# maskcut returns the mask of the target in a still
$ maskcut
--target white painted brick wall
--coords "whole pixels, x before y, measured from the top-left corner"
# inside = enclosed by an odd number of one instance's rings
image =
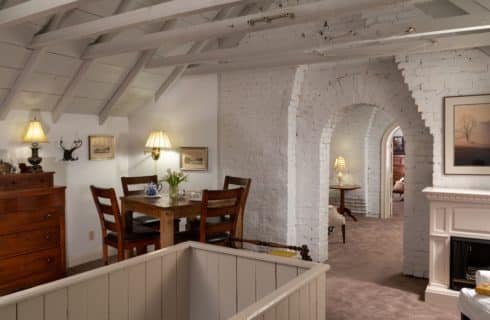
[[[471,188],[486,189],[490,188],[490,176],[476,176],[444,175],[444,150],[443,119],[444,97],[449,96],[469,95],[490,94],[490,57],[479,50],[463,50],[438,53],[413,55],[408,57],[396,57],[399,67],[422,115],[434,138],[434,156],[433,160],[434,164],[433,179],[435,186],[463,188]]]

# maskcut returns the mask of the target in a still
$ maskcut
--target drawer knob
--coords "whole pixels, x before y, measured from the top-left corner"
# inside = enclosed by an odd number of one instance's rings
[[[48,219],[52,218],[52,214],[51,213],[47,213],[49,214],[46,214],[46,219]]]
[[[53,258],[52,257],[48,257],[46,261],[48,262],[46,263],[52,263],[53,262]]]
[[[50,240],[51,239],[51,235],[50,234],[46,234],[45,237],[46,240]]]

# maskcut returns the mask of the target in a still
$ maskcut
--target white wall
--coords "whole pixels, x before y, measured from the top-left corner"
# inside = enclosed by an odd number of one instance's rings
[[[127,175],[128,171],[127,141],[128,131],[128,122],[126,118],[110,118],[103,127],[99,125],[97,116],[81,115],[65,115],[62,120],[55,124],[51,123],[51,113],[42,113],[40,119],[43,123],[50,143],[41,145],[40,155],[44,158],[42,165],[45,171],[55,171],[55,184],[66,186],[66,222],[67,260],[69,267],[98,258],[101,254],[100,222],[88,187],[92,184],[105,187],[114,187],[120,193],[120,176]],[[30,155],[30,147],[20,141],[33,114],[28,111],[15,111],[10,113],[6,120],[0,122],[0,149],[5,150],[11,162],[26,162],[26,158]],[[115,160],[97,161],[88,161],[88,135],[105,134],[114,135],[116,139],[116,156]],[[67,163],[62,161],[62,152],[58,143],[62,137],[66,145],[70,145],[75,138],[83,139],[83,147],[74,153],[79,157],[79,161]],[[89,240],[89,231],[95,231],[95,240]]]
[[[143,153],[146,140],[150,131],[155,130],[162,130],[167,132],[174,148],[182,146],[200,146],[209,148],[209,170],[205,172],[188,172],[189,180],[181,187],[187,190],[200,190],[205,188],[212,189],[222,185],[222,181],[218,181],[217,113],[218,103],[218,81],[216,75],[205,75],[203,76],[187,76],[183,78],[165,95],[158,101],[143,107],[129,116],[129,174],[133,176],[138,175],[149,175],[155,173],[155,164],[150,155]],[[159,177],[164,176],[166,169],[179,170],[180,164],[178,151],[167,151],[162,153],[161,157],[157,164]]]

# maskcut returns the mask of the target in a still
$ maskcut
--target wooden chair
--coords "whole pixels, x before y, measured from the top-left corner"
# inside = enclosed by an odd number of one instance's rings
[[[235,233],[237,222],[240,211],[243,188],[237,188],[239,189],[223,190],[203,190],[203,199],[201,207],[201,211],[199,233],[199,241],[217,244],[225,244],[230,235],[236,234]],[[208,223],[208,219],[215,217],[227,217],[219,222]]]
[[[160,237],[159,232],[147,227],[134,225],[132,233],[124,232],[123,226],[116,194],[114,188],[106,189],[90,186],[92,194],[100,220],[102,230],[103,248],[103,264],[108,265],[108,246],[116,248],[118,252],[118,261],[124,260],[126,250],[131,250],[136,249],[137,254],[142,254],[147,252],[147,245],[154,245],[156,250],[160,248]]]
[[[224,185],[223,190],[229,190],[235,187],[240,187],[244,189],[242,195],[240,202],[240,210],[239,215],[237,219],[237,223],[235,232],[234,236],[240,239],[243,235],[243,225],[245,209],[247,200],[251,185],[252,180],[249,178],[245,178],[229,176],[225,176]]]

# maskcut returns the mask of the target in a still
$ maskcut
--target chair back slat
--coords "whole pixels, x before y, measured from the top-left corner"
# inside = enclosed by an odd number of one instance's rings
[[[243,187],[238,189],[224,190],[203,190],[203,199],[201,207],[200,232],[200,242],[206,242],[209,237],[211,237],[217,233],[226,233],[234,236],[238,216],[240,211],[242,195],[244,191]],[[208,224],[207,221],[208,217],[223,217],[219,223]]]
[[[105,239],[108,230],[112,231],[117,233],[118,238],[122,239],[122,221],[116,194],[115,190],[112,188],[107,189],[103,188],[98,188],[94,186],[90,186],[94,202],[96,206],[100,221],[101,225],[103,238]],[[109,205],[103,202],[111,203]]]
[[[151,176],[147,176],[125,177],[121,177],[121,179],[123,190],[124,196],[138,195],[143,194],[144,190],[143,188],[133,189],[131,189],[131,186],[146,185],[150,183],[158,184],[158,179],[157,175],[152,175]]]
[[[241,197],[239,213],[237,220],[237,224],[235,233],[235,237],[241,238],[243,235],[243,223],[246,205],[249,193],[251,187],[252,179],[248,178],[237,177],[231,176],[225,176],[224,185],[223,189],[227,190],[232,189],[235,187],[243,188],[242,199]]]

